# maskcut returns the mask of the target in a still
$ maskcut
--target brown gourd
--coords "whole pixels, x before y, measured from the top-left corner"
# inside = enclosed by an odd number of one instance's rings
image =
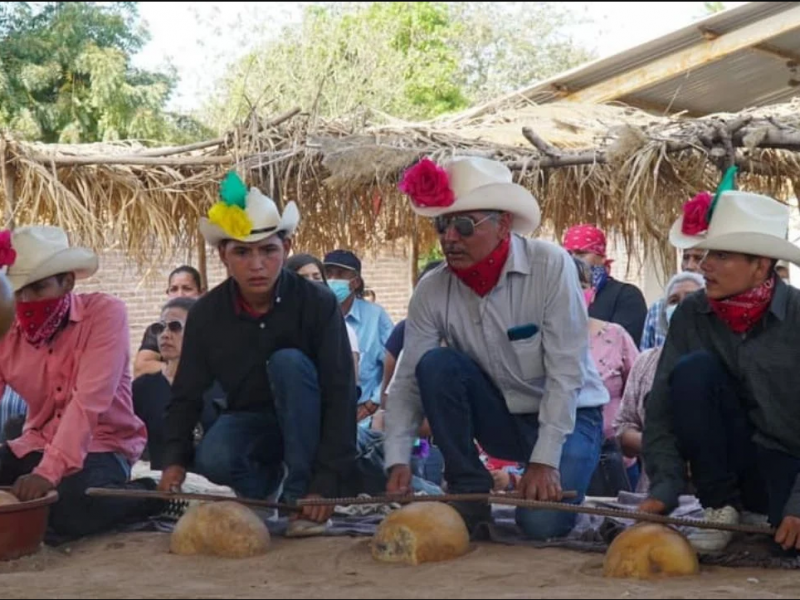
[[[375,559],[384,562],[414,565],[429,562],[436,562],[449,560],[462,556],[468,552],[470,539],[465,523],[457,511],[450,506],[442,503],[422,502],[411,504],[389,515],[382,523],[375,535],[372,544],[372,554]]]

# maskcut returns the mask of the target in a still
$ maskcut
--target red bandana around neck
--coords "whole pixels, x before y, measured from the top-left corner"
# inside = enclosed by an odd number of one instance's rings
[[[16,302],[16,314],[18,326],[29,343],[37,347],[51,340],[68,318],[71,306],[71,294],[67,294],[59,298],[30,302]]]
[[[486,296],[497,284],[510,252],[510,236],[502,241],[485,259],[466,269],[460,269],[450,268],[457,277],[477,294],[482,297]]]
[[[775,291],[775,278],[772,277],[759,286],[738,295],[721,300],[707,299],[714,313],[736,334],[742,334],[747,332],[760,321],[769,308]]]

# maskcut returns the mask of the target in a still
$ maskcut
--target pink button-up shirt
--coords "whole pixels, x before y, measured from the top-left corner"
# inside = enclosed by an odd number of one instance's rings
[[[8,383],[28,404],[28,414],[22,437],[7,444],[19,459],[34,451],[43,451],[43,460],[34,472],[57,486],[63,478],[82,470],[87,453],[117,453],[125,457],[131,465],[140,457],[146,443],[146,428],[133,412],[129,358],[129,333],[126,307],[120,300],[105,294],[73,295],[68,325],[50,342],[37,349],[27,342],[18,327],[13,327],[0,342],[0,396]]]

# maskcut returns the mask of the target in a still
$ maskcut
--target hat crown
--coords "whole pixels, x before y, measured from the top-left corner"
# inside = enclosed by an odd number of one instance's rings
[[[30,272],[47,259],[69,248],[69,241],[65,232],[61,228],[50,226],[24,226],[14,231],[12,235],[12,245],[18,254],[14,265],[9,268],[9,272]]]
[[[710,223],[706,237],[711,238],[735,233],[762,234],[786,240],[789,232],[790,214],[789,207],[769,197],[752,193],[737,191],[729,191],[721,194]]]
[[[493,184],[506,184],[514,182],[511,171],[501,162],[477,157],[462,157],[453,159],[444,165],[449,177],[450,186],[456,198],[461,198],[478,189]]]
[[[246,212],[252,223],[254,230],[258,230],[272,228],[277,228],[281,221],[281,217],[276,204],[271,198],[263,194],[259,189],[252,187],[249,192],[246,199]]]

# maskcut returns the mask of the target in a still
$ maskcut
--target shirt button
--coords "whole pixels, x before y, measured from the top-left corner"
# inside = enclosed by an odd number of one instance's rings
[[[61,387],[57,387],[57,392],[60,393],[62,392],[62,388]]]
[[[265,329],[265,323],[261,323],[260,326],[260,327],[262,330]]]

